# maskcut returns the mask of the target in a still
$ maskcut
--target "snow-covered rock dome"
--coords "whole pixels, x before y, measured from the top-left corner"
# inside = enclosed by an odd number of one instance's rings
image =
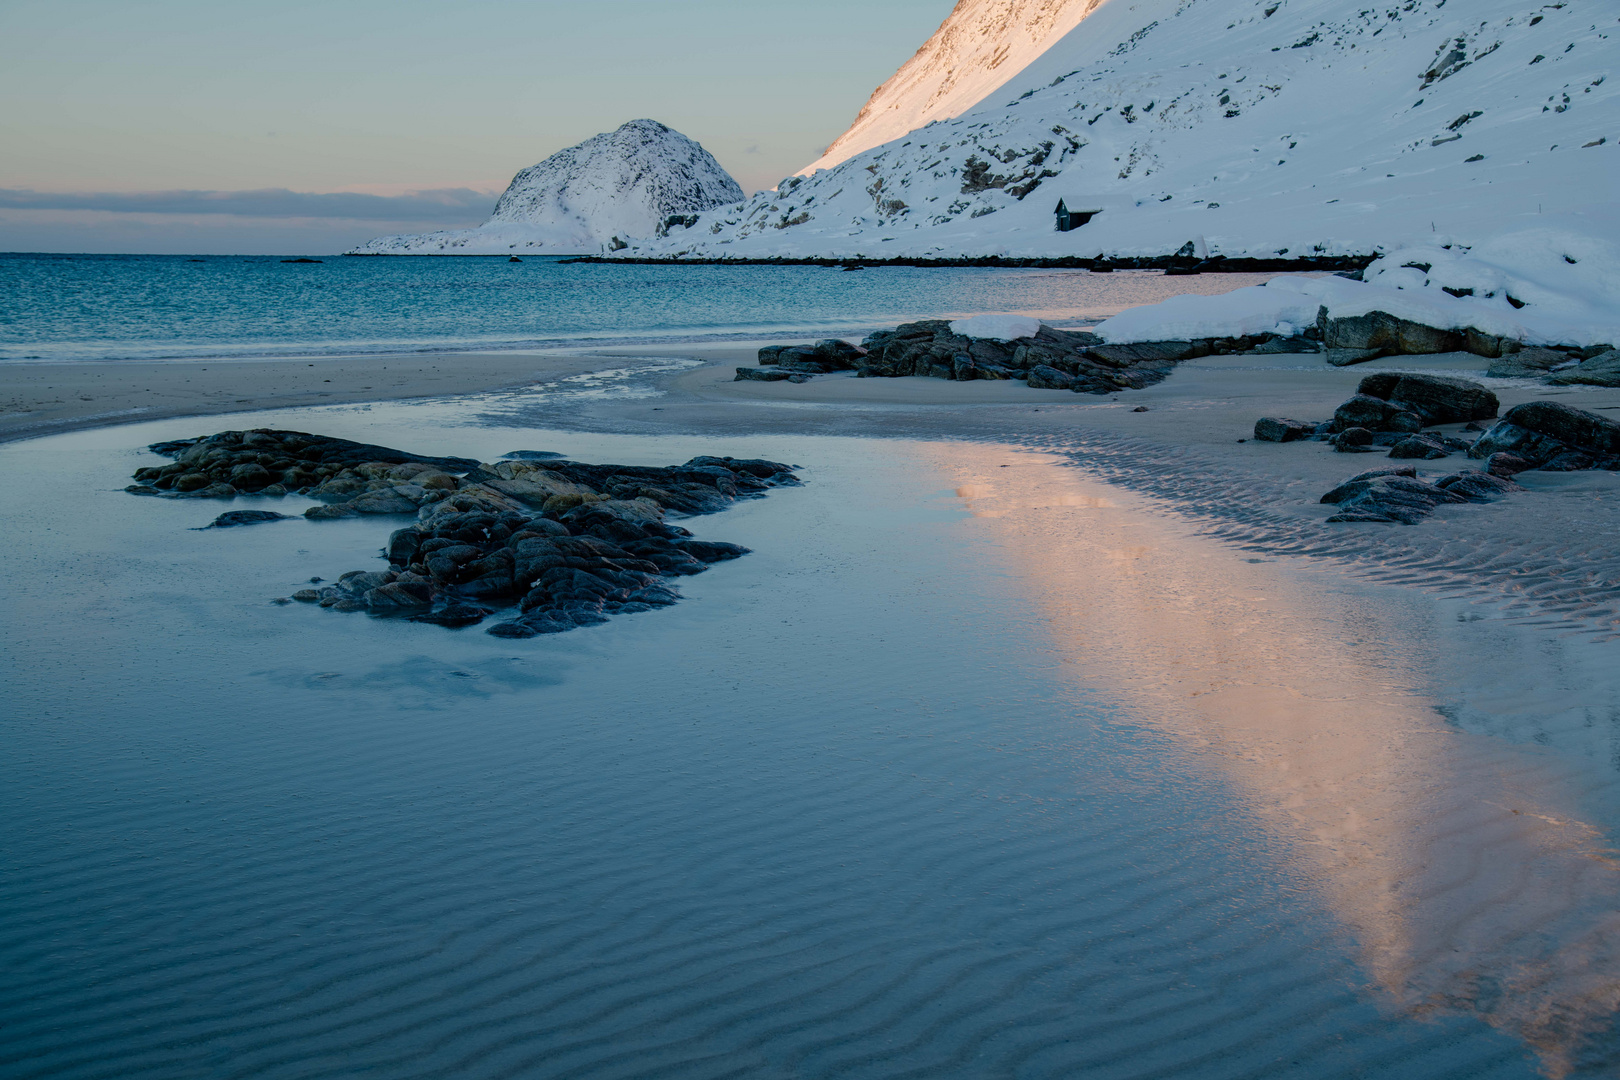
[[[744,200],[740,186],[701,145],[657,121],[641,119],[564,150],[518,173],[498,202],[490,219],[476,229],[378,237],[353,250],[358,254],[497,254],[519,252],[571,254],[594,253],[631,239],[659,236],[668,230],[670,221]]]

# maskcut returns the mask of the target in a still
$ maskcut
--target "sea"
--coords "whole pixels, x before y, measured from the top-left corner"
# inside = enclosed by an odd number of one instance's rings
[[[856,270],[814,266],[677,266],[583,263],[559,257],[335,257],[302,260],[280,257],[139,255],[0,254],[0,363],[283,357],[455,351],[525,350],[852,334],[924,317],[950,318],[991,312],[1032,315],[1062,326],[1086,325],[1128,308],[1184,292],[1219,293],[1275,275],[1168,277],[1154,270],[1097,274],[1076,270],[875,267]]]

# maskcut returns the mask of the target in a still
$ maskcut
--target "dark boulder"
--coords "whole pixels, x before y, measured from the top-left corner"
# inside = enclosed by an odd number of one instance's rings
[[[1508,410],[1501,420],[1482,436],[1469,451],[1470,457],[1485,458],[1499,452],[1508,452],[1541,465],[1570,450],[1582,452],[1597,462],[1620,454],[1620,424],[1594,413],[1557,402],[1541,400],[1524,403]]]
[[[1367,428],[1356,426],[1341,431],[1333,440],[1333,445],[1338,452],[1356,453],[1371,452],[1375,447],[1374,433]]]
[[[1454,452],[1437,439],[1421,435],[1410,435],[1398,442],[1390,449],[1389,457],[1396,459],[1436,460],[1450,456]]]
[[[1418,415],[1426,426],[1466,422],[1494,418],[1499,412],[1499,401],[1494,393],[1477,382],[1452,376],[1424,374],[1378,373],[1362,379],[1357,394],[1382,399],[1399,409]]]
[[[1255,440],[1282,443],[1306,439],[1313,435],[1316,429],[1317,424],[1276,417],[1265,417],[1258,420],[1253,431]]]
[[[1486,462],[1487,470],[1490,474],[1502,478],[1509,478],[1519,473],[1535,468],[1536,463],[1519,455],[1507,452],[1498,452],[1490,455]]]

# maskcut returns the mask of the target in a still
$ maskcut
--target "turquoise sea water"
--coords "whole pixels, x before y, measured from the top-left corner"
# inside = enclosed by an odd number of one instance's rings
[[[593,265],[530,256],[520,263],[484,258],[329,258],[317,263],[291,263],[275,257],[0,254],[0,363],[510,349],[767,336],[812,330],[847,333],[923,318],[998,312],[1028,313],[1061,324],[1092,322],[1125,308],[1184,291],[1216,293],[1264,279],[1260,274],[1168,279],[1156,272],[1091,273],[1047,270],[874,268],[853,272],[817,267]]]

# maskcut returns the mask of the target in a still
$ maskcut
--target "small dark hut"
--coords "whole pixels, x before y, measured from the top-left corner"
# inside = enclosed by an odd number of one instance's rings
[[[1101,210],[1071,210],[1067,208],[1064,200],[1060,199],[1056,209],[1056,231],[1063,232],[1072,231],[1088,223]]]

